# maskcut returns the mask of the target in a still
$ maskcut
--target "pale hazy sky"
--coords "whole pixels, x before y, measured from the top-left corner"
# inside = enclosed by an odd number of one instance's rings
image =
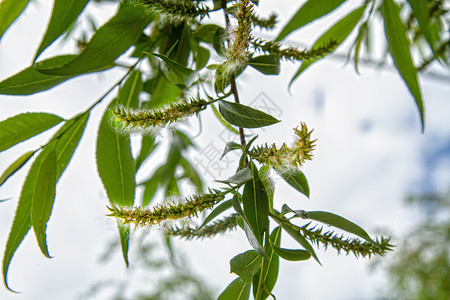
[[[450,178],[450,161],[449,154],[450,122],[448,118],[450,86],[448,82],[422,78],[422,85],[426,108],[427,129],[425,134],[420,133],[418,114],[412,99],[396,72],[361,67],[361,75],[357,75],[350,64],[345,67],[343,61],[328,59],[313,66],[293,85],[290,95],[287,91],[287,83],[298,65],[282,64],[282,74],[277,77],[268,77],[251,70],[239,79],[238,86],[243,103],[264,103],[275,109],[283,122],[260,133],[258,143],[291,142],[291,129],[304,120],[318,139],[314,160],[306,165],[304,170],[311,186],[311,199],[307,199],[279,180],[275,195],[279,207],[284,202],[297,209],[330,211],[342,215],[362,226],[373,236],[381,232],[393,233],[396,238],[414,223],[414,213],[402,205],[402,200],[408,192],[432,187],[441,190],[447,189]],[[9,282],[12,288],[23,292],[16,295],[0,288],[0,299],[73,299],[93,282],[113,277],[122,278],[127,275],[121,258],[117,255],[111,264],[106,266],[97,264],[97,259],[108,241],[117,234],[114,223],[105,217],[107,201],[96,170],[94,153],[97,127],[106,103],[94,110],[85,133],[72,161],[58,185],[54,210],[48,226],[48,241],[50,253],[54,258],[50,260],[42,256],[31,232],[16,252],[10,267]],[[318,251],[323,267],[312,260],[298,263],[281,263],[279,281],[274,291],[278,299],[327,299],[372,299],[385,282],[379,273],[370,273],[367,260],[335,255],[335,250],[331,249],[326,253]],[[29,97],[0,96],[0,120],[24,111],[48,111],[68,118],[85,109],[116,81],[122,74],[118,69],[104,74],[84,76],[70,81],[52,90]],[[0,44],[0,81],[28,66],[44,30],[51,7],[48,1],[39,1],[28,8],[25,14],[6,34]],[[181,242],[177,246],[190,256],[189,264],[219,292],[236,276],[229,273],[229,259],[250,248],[242,232],[238,231],[213,240]],[[0,203],[0,244],[4,247],[26,170],[22,170],[15,178],[9,180],[0,190],[0,199],[12,197],[10,201]],[[208,110],[202,117],[204,134],[195,140],[199,146],[197,158],[208,145],[220,148],[225,145],[218,133],[223,129]],[[286,20],[297,5],[297,1],[275,1],[262,1],[261,15],[276,7],[281,20]],[[23,152],[46,141],[39,138],[0,154],[0,171]],[[292,35],[292,41],[311,40],[312,28],[304,33]],[[94,9],[94,14],[104,19],[114,9],[98,11]],[[219,174],[224,178],[232,174],[233,166]],[[63,52],[59,49],[49,49],[45,56]],[[197,119],[189,122],[195,133],[198,126]],[[286,238],[286,248],[297,246]],[[150,232],[148,238],[160,235],[156,230]],[[212,184],[211,174],[203,173],[206,179]],[[138,282],[136,287],[141,288],[146,283]]]

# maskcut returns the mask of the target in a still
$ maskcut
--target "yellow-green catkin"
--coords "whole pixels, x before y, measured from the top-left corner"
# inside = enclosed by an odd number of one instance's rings
[[[285,166],[289,166],[299,167],[303,165],[305,161],[312,159],[316,140],[311,140],[311,135],[313,131],[309,131],[305,123],[301,123],[301,126],[294,129],[296,139],[290,148],[284,143],[279,149],[274,143],[270,146],[266,145],[255,147],[249,153],[252,158],[265,165],[268,165],[275,168],[279,168]]]
[[[145,8],[147,12],[152,14],[159,15],[169,16],[173,18],[182,20],[194,18],[198,16],[203,17],[208,14],[209,10],[206,6],[195,2],[190,1],[174,0],[123,0],[122,2],[126,4],[130,4],[138,6]]]
[[[184,119],[203,110],[207,107],[208,103],[207,101],[200,99],[192,99],[189,103],[184,99],[171,104],[161,109],[155,110],[133,110],[119,105],[115,106],[112,110],[115,125],[122,129],[133,129],[135,128],[146,129],[150,127],[163,127],[171,123],[179,121]]]
[[[133,224],[137,227],[151,226],[159,224],[164,221],[185,218],[197,217],[198,213],[211,208],[224,199],[224,195],[213,191],[208,194],[194,195],[189,198],[184,198],[185,201],[171,202],[161,205],[157,205],[151,208],[146,208],[136,207],[130,208],[113,206],[107,208],[112,212],[107,216],[115,217],[122,220],[124,224]]]
[[[337,44],[336,41],[331,40],[327,43],[319,47],[313,49],[307,50],[300,50],[295,47],[288,47],[282,48],[282,44],[278,42],[270,41],[265,41],[261,39],[256,39],[252,41],[252,45],[254,49],[271,54],[284,59],[293,61],[296,60],[300,61],[305,60],[316,59],[320,58],[334,50]]]
[[[226,54],[227,60],[230,64],[230,68],[234,65],[238,66],[243,64],[247,62],[249,54],[247,50],[252,39],[251,30],[252,32],[252,22],[253,4],[248,0],[240,0],[236,5],[237,11],[235,15],[238,22],[237,26],[232,32],[232,40],[229,48]]]

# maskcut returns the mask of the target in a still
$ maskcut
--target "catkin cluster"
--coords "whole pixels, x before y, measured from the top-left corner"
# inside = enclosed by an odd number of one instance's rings
[[[262,164],[271,166],[277,168],[290,165],[290,166],[299,167],[307,160],[311,160],[313,156],[312,152],[315,148],[315,140],[311,140],[312,131],[309,131],[305,123],[301,123],[301,128],[299,129],[298,127],[294,129],[296,139],[290,148],[284,143],[279,149],[274,143],[270,146],[266,145],[256,147],[249,151],[250,156]]]
[[[156,14],[160,14],[177,18],[178,19],[187,19],[194,18],[198,16],[202,17],[208,14],[209,10],[207,7],[196,2],[191,1],[169,0],[124,0],[123,3],[141,6],[145,8],[148,13]]]
[[[228,61],[238,65],[245,63],[248,59],[248,51],[247,51],[249,44],[252,39],[251,33],[252,29],[252,22],[253,4],[248,0],[241,0],[236,5],[236,11],[235,16],[238,22],[237,26],[232,32],[232,42],[228,50],[226,55]]]
[[[318,246],[323,245],[325,249],[331,247],[336,249],[340,254],[342,250],[346,254],[353,253],[357,257],[361,256],[370,258],[373,255],[377,255],[384,256],[387,252],[392,250],[392,246],[389,239],[384,238],[376,239],[375,244],[355,238],[346,238],[342,235],[331,231],[323,232],[323,227],[318,227],[317,225],[311,226],[309,223],[299,228],[300,232],[309,240]]]
[[[256,39],[252,41],[252,45],[255,50],[259,50],[276,56],[288,60],[296,60],[300,61],[305,60],[316,59],[320,58],[334,50],[337,44],[336,41],[331,40],[330,42],[322,46],[309,50],[300,50],[294,47],[281,48],[281,43],[270,41],[265,41],[261,39]]]
[[[162,109],[156,110],[133,110],[120,105],[115,106],[112,110],[114,117],[114,121],[117,127],[124,129],[132,129],[137,127],[142,129],[146,129],[150,127],[163,127],[171,123],[179,121],[184,119],[203,110],[207,107],[208,103],[207,101],[200,99],[193,99],[188,103],[184,98],[183,100],[173,103]]]
[[[212,191],[208,194],[194,195],[181,201],[169,203],[165,203],[164,205],[157,205],[152,208],[145,208],[137,207],[129,208],[113,206],[107,208],[112,212],[107,216],[115,217],[122,220],[124,224],[133,224],[137,227],[150,226],[159,224],[163,221],[170,220],[175,220],[183,218],[190,218],[198,215],[198,213],[211,208],[224,199],[223,195],[215,191]]]

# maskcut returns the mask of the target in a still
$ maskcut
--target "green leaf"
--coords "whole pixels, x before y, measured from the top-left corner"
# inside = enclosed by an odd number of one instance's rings
[[[26,140],[51,128],[63,121],[62,117],[47,113],[24,113],[9,118],[1,122],[0,123],[0,152],[1,152],[17,144]]]
[[[151,95],[151,99],[148,103],[150,107],[146,108],[158,108],[164,105],[172,102],[180,95],[181,89],[171,82],[164,76],[161,73],[157,78],[153,87]]]
[[[263,234],[268,221],[269,205],[268,200],[268,196],[266,192],[263,184],[258,175],[258,170],[254,164],[250,163],[251,170],[252,176],[252,180],[245,184],[242,198],[243,200],[243,208],[246,219],[258,239],[261,244],[262,242]]]
[[[104,67],[110,65],[121,55],[135,43],[149,23],[151,19],[142,8],[129,5],[121,5],[116,15],[112,18],[104,25],[96,31],[94,35],[87,45],[83,52],[72,60],[61,67],[53,68],[47,68],[39,63],[35,65],[39,72],[54,75],[75,75],[87,73]]]
[[[210,53],[208,49],[201,46],[198,46],[195,57],[196,69],[197,70],[199,70],[205,67],[208,62],[210,57]]]
[[[252,171],[250,170],[251,169],[247,167],[240,170],[236,173],[230,177],[226,180],[217,180],[215,181],[228,184],[230,183],[239,184],[244,183],[252,179]]]
[[[335,227],[356,235],[375,245],[376,244],[367,233],[364,229],[352,222],[338,215],[332,213],[321,211],[308,211],[309,218],[320,222],[328,224]]]
[[[305,25],[322,17],[326,15],[334,10],[342,4],[346,0],[308,0],[293,16],[283,28],[278,36],[274,41],[279,41],[286,37],[286,36],[299,29]]]
[[[219,295],[218,300],[248,300],[249,298],[251,285],[246,283],[240,278],[239,277],[236,279],[228,285],[226,289]]]
[[[89,1],[90,0],[55,0],[50,20],[45,33],[35,55],[34,62],[40,54],[51,44],[68,29],[82,12]]]
[[[217,118],[226,128],[227,129],[231,132],[237,135],[239,135],[239,131],[238,131],[222,117],[217,109],[213,103],[212,103],[208,106],[210,106],[214,113],[214,114]]]
[[[141,141],[141,145],[139,154],[136,160],[136,172],[140,168],[142,164],[158,145],[155,141],[154,137],[150,135],[143,135]]]
[[[162,185],[165,183],[162,179],[164,174],[166,170],[165,165],[163,165],[154,171],[152,176],[146,181],[142,184],[144,186],[143,201],[142,205],[145,206],[143,207],[148,206],[151,201],[152,201],[155,194],[158,188],[158,186]]]
[[[228,153],[234,150],[241,149],[242,151],[242,145],[234,142],[227,142],[226,146],[225,147],[224,152],[222,154],[221,159]]]
[[[332,50],[336,49],[348,36],[353,30],[361,18],[365,10],[366,5],[364,5],[354,10],[335,24],[324,33],[314,44],[312,50],[324,47],[330,43],[330,41],[335,41],[335,45]],[[300,67],[296,73],[291,80],[289,85],[292,85],[293,81],[311,65],[321,58],[316,58],[312,59],[303,61]]]
[[[218,29],[224,30],[223,28],[218,25],[214,24],[205,24],[197,27],[197,29],[193,32],[193,36],[197,39],[203,42],[210,43],[208,44],[213,44],[214,42],[214,36],[215,36]]]
[[[311,257],[311,253],[309,251],[296,249],[290,249],[280,248],[277,246],[272,244],[272,247],[277,254],[278,255],[282,258],[289,261],[300,261],[307,260]]]
[[[30,1],[31,0],[2,0],[0,3],[0,40],[3,35],[10,26],[19,16],[23,12]]]
[[[29,160],[36,152],[37,151],[28,151],[21,156],[8,167],[3,173],[0,177],[0,187],[13,175],[25,165]]]
[[[251,66],[262,73],[266,75],[278,75],[280,72],[280,59],[275,55],[262,55],[260,56],[254,57],[249,60],[249,65]]]
[[[110,126],[110,109],[116,104],[113,100],[104,114],[99,127],[96,150],[97,168],[102,182],[105,188],[110,203],[121,206],[132,206],[134,202],[135,190],[136,185],[135,178],[135,167],[132,155],[129,137],[122,134]]]
[[[197,170],[194,167],[185,157],[181,156],[180,159],[180,164],[183,169],[184,172],[182,178],[186,178],[188,180],[196,187],[197,191],[202,191],[203,189],[203,182],[201,177]]]
[[[47,228],[47,223],[51,214],[55,197],[55,187],[57,179],[56,177],[57,169],[57,157],[55,152],[52,148],[44,158],[37,174],[33,193],[31,213],[31,221],[38,244],[42,252],[46,257],[51,258],[48,251],[46,230]]]
[[[0,94],[9,95],[28,95],[48,90],[69,79],[75,76],[64,76],[43,74],[37,71],[34,66],[31,66],[0,82]],[[57,68],[74,59],[77,55],[63,55],[46,59],[38,63],[44,68]],[[94,72],[104,70],[113,67],[113,65],[109,65],[97,70],[91,70]]]
[[[249,225],[244,213],[241,207],[239,199],[241,195],[237,194],[232,198],[232,201],[233,207],[238,214],[239,214],[242,219],[243,223],[242,225],[248,241],[255,251],[261,256],[267,259],[269,259],[269,258],[267,254],[264,250],[261,244],[257,238],[253,230]],[[238,220],[236,220],[239,226],[239,218],[236,219]]]
[[[273,199],[274,195],[275,185],[273,181],[270,176],[270,166],[266,165],[263,165],[259,170],[259,176],[264,186],[264,188],[268,196],[270,209],[273,209]]]
[[[142,74],[139,70],[135,70],[130,74],[128,78],[120,89],[118,95],[118,99],[117,101],[125,106],[130,108],[135,109],[139,108],[139,95],[143,88]]]
[[[118,225],[120,241],[121,245],[122,254],[127,268],[129,267],[128,252],[129,248],[130,230],[130,224],[126,224],[128,225]]]
[[[307,212],[303,210],[294,210],[290,208],[287,204],[283,204],[282,208],[281,213],[283,216],[288,213],[293,213],[297,216],[295,217],[299,217],[303,219],[309,219],[309,216]]]
[[[277,212],[276,212],[279,216],[285,223],[282,225],[282,229],[286,231],[289,235],[308,251],[309,251],[319,264],[321,265],[321,264],[314,250],[311,245],[306,239],[298,230],[294,229],[293,225],[290,225],[290,224],[289,220],[282,216]],[[275,218],[275,222],[276,220],[281,226],[281,222]],[[284,224],[287,223],[289,224]]]
[[[424,109],[421,91],[417,76],[417,71],[413,63],[410,51],[410,46],[406,34],[405,27],[400,16],[400,10],[397,4],[392,0],[383,0],[382,9],[384,21],[385,32],[389,51],[393,59],[395,65],[400,74],[414,98],[420,114],[422,130],[423,133],[425,126],[424,113]]]
[[[217,28],[217,29],[213,37],[213,46],[219,56],[225,56],[226,52],[225,40],[226,38],[226,30],[222,28]]]
[[[429,45],[435,56],[438,56],[438,52],[436,50],[436,45],[437,41],[435,33],[433,32],[432,25],[430,18],[430,12],[428,6],[429,1],[425,0],[407,0],[413,12],[416,17],[420,27],[420,29]]]
[[[24,182],[14,218],[5,248],[2,265],[3,279],[6,287],[12,291],[9,287],[7,281],[7,273],[13,256],[23,239],[31,227],[31,212],[33,195],[35,188],[38,171],[44,159],[52,148],[57,155],[57,173],[56,178],[58,180],[66,168],[75,150],[84,131],[89,114],[85,113],[66,122],[53,137],[54,141],[50,145],[46,146],[34,161],[30,169]]]
[[[205,219],[201,225],[197,230],[199,230],[223,212],[227,210],[232,207],[232,200],[228,200],[223,202],[212,211]]]
[[[368,31],[369,29],[367,21],[360,26],[358,34],[355,40],[355,42],[353,46],[354,48],[354,64],[355,70],[359,75],[359,58],[361,46],[364,39],[367,41],[369,32]],[[350,51],[349,53],[349,58],[350,56]]]
[[[267,126],[280,122],[281,121],[268,114],[259,110],[250,107],[242,104],[229,102],[222,100],[219,103],[219,110],[224,119],[231,124],[243,128],[255,128]]]
[[[194,72],[194,70],[190,69],[167,57],[163,55],[155,53],[152,53],[153,55],[158,57],[162,59],[169,71],[165,73],[168,79],[172,82],[176,84],[184,84],[187,82]]]
[[[135,176],[136,172],[134,159],[133,159],[129,137],[119,133],[118,131],[111,127],[110,122],[111,115],[110,111],[112,107],[116,105],[118,101],[113,100],[108,107],[101,120],[98,132],[96,151],[97,165],[97,169],[109,200],[111,204],[122,206],[133,206],[134,202],[136,185]],[[128,266],[129,233],[126,228],[118,224],[119,235],[125,263]],[[130,98],[121,98],[117,99],[123,101],[131,101]],[[127,104],[122,102],[121,104]]]
[[[268,292],[272,292],[272,291],[275,286],[278,277],[279,269],[279,258],[278,254],[273,251],[271,244],[274,244],[279,247],[281,242],[281,226],[277,226],[272,232],[270,236],[270,242],[267,246],[267,252],[270,258],[268,263],[267,270],[264,280],[264,284],[265,288],[262,294],[261,299],[265,299],[269,297]],[[260,274],[261,270],[253,277],[253,286],[256,287],[258,286],[261,275]],[[257,289],[253,289],[254,297],[256,296]]]
[[[296,190],[305,195],[309,197],[310,193],[309,186],[306,178],[302,171],[300,171],[297,167],[285,165],[275,169],[280,176],[290,185],[296,189]]]
[[[247,283],[251,283],[253,276],[257,273],[261,266],[262,257],[253,250],[249,250],[245,252],[240,254],[239,254],[233,258],[230,262],[230,272],[237,274],[243,281]]]

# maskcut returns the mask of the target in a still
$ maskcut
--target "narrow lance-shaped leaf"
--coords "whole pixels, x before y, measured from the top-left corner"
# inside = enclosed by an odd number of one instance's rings
[[[153,172],[152,177],[140,185],[144,185],[144,190],[142,202],[142,206],[148,206],[151,202],[159,186],[165,185],[165,181],[163,181],[163,173],[164,175],[166,169],[164,164],[157,169]]]
[[[414,15],[415,15],[420,26],[420,30],[421,30],[431,49],[436,57],[438,54],[436,48],[436,37],[438,33],[433,32],[432,25],[430,22],[430,11],[428,8],[429,1],[425,0],[407,0],[413,11]]]
[[[250,59],[248,64],[257,70],[266,75],[278,75],[280,72],[280,58],[279,58],[275,55],[260,55],[262,56],[257,56]]]
[[[76,75],[64,76],[43,74],[37,71],[34,66],[31,66],[0,82],[0,94],[9,95],[29,95],[48,90],[71,78],[72,78]],[[63,55],[46,59],[39,62],[42,68],[57,68],[65,64],[74,59],[77,55]],[[98,69],[90,70],[93,72],[105,70],[115,66],[111,64]]]
[[[118,226],[119,232],[119,238],[120,236],[122,255],[127,268],[128,267],[129,267],[128,253],[129,247],[130,229],[130,225],[122,226],[124,225],[120,225]]]
[[[223,100],[219,102],[219,110],[224,119],[231,124],[243,128],[255,128],[267,126],[275,124],[281,121],[274,117],[264,112],[242,104],[229,102]]]
[[[198,229],[199,230],[200,229],[211,221],[223,212],[227,210],[232,207],[232,200],[228,200],[223,202],[214,209],[205,219],[201,225]]]
[[[167,73],[166,74],[169,80],[170,80],[176,84],[184,84],[191,76],[194,72],[194,70],[188,68],[169,58],[163,55],[155,53],[152,54],[162,59],[167,68],[168,68],[169,72]]]
[[[321,211],[307,211],[309,218],[320,222],[328,224],[335,227],[356,235],[362,238],[375,245],[376,244],[370,237],[364,229],[352,222],[338,215],[332,213]]]
[[[39,46],[35,56],[34,60],[51,44],[68,29],[69,26],[74,22],[84,9],[87,4],[90,0],[54,0],[53,8],[50,20],[45,33]]]
[[[121,134],[110,125],[111,109],[117,103],[114,99],[108,107],[101,120],[98,132],[96,152],[97,164],[98,171],[110,203],[121,206],[132,206],[134,202],[136,184],[135,177],[136,170],[134,160],[132,156],[130,140],[128,136]],[[129,228],[129,224],[123,228],[119,224],[119,233],[123,255],[126,265],[128,266]],[[126,100],[127,98],[121,100]]]
[[[158,145],[153,136],[149,135],[143,135],[142,137],[140,151],[138,156],[136,159],[136,170],[137,172],[142,165],[142,164],[150,155],[157,146]]]
[[[256,166],[252,163],[249,164],[251,170],[252,178],[249,182],[245,184],[242,198],[243,200],[243,207],[244,213],[249,224],[252,228],[260,242],[262,241],[263,234],[268,221],[268,213],[269,209],[268,196],[266,192],[263,184],[259,176]]]
[[[221,157],[221,159],[228,153],[234,150],[241,149],[242,151],[242,145],[235,142],[229,141],[231,142],[227,142],[227,143]]]
[[[253,276],[257,273],[261,266],[262,257],[253,250],[249,250],[234,257],[230,262],[230,271],[238,275],[243,281],[247,283],[251,283]]]
[[[23,12],[30,1],[31,0],[2,0],[0,3],[0,40],[3,35],[10,26],[19,16]]]
[[[299,29],[305,25],[322,17],[326,15],[334,10],[342,4],[346,0],[309,0],[302,5],[299,9],[291,18],[288,22],[282,29],[275,41],[279,41],[291,33]]]
[[[270,242],[267,246],[267,253],[270,259],[269,260],[266,274],[264,279],[263,277],[265,289],[262,294],[261,299],[267,299],[269,296],[268,292],[272,292],[272,291],[275,286],[278,276],[279,270],[279,257],[272,248],[270,244],[276,244],[279,248],[281,241],[281,226],[277,226],[272,232],[270,236]],[[254,287],[258,286],[260,278],[260,274],[261,270],[253,277],[253,285]],[[257,289],[253,289],[254,298],[256,295]]]
[[[300,232],[296,230],[290,226],[286,225],[287,226],[283,225],[283,229],[302,246],[308,251],[310,252],[312,256],[316,259],[317,262],[321,265],[321,264],[314,250],[311,245],[306,239],[304,236],[299,233]]]
[[[219,295],[218,300],[247,300],[249,299],[251,284],[246,283],[239,277],[236,279],[228,285],[226,289]]]
[[[274,210],[275,214],[276,213],[280,219],[276,218],[274,218],[275,221],[281,225],[282,229],[288,233],[295,240],[308,251],[309,251],[319,264],[321,265],[321,264],[313,248],[303,235],[300,234],[299,230],[295,229],[295,225],[289,225],[291,224],[289,220],[283,216],[278,211]],[[281,218],[283,222],[280,221]]]
[[[35,64],[38,71],[46,74],[59,75],[74,75],[87,73],[104,67],[111,64],[122,54],[136,42],[146,27],[149,23],[151,19],[142,8],[129,5],[121,5],[116,15],[100,28],[96,32],[82,53],[66,64],[57,68],[47,68],[39,63]]]
[[[308,197],[309,197],[310,193],[310,191],[308,183],[306,177],[303,173],[302,171],[295,167],[286,165],[275,169],[280,176],[290,185],[296,189],[298,191]]]
[[[264,250],[261,244],[258,240],[253,230],[249,225],[244,213],[242,209],[239,200],[240,196],[241,195],[237,194],[232,198],[232,203],[233,207],[238,214],[239,214],[242,219],[243,223],[242,225],[248,241],[255,251],[261,256],[267,259],[269,259],[269,258],[267,254]],[[238,226],[239,224],[238,220],[237,218]]]
[[[332,40],[335,42],[332,50],[338,47],[348,36],[353,30],[361,18],[367,5],[363,5],[350,13],[335,24],[320,37],[314,44],[312,48],[313,49],[323,48],[324,46],[329,44]],[[312,59],[303,61],[300,67],[296,73],[291,80],[289,85],[292,85],[293,81],[311,65],[321,58],[316,58]]]
[[[17,159],[4,171],[0,177],[0,187],[13,175],[25,165],[31,158],[36,152],[37,151],[28,151],[22,155]]]
[[[424,113],[424,109],[421,91],[417,76],[417,71],[413,63],[410,51],[410,45],[407,38],[405,28],[400,16],[400,10],[397,4],[392,0],[384,0],[382,7],[385,31],[389,51],[393,59],[394,63],[400,74],[414,98],[420,114],[422,130],[423,132],[425,127]]]
[[[32,201],[38,172],[43,160],[52,148],[57,156],[57,170],[56,177],[58,181],[71,159],[75,150],[84,131],[89,115],[87,112],[66,122],[52,137],[60,137],[48,144],[37,157],[33,163],[25,179],[19,199],[16,211],[6,245],[3,258],[2,267],[3,279],[6,287],[11,290],[7,282],[7,273],[13,256],[25,236],[31,227],[31,215]]]
[[[12,117],[0,122],[0,152],[5,150],[36,135],[41,133],[53,127],[63,121],[62,117],[47,113],[24,113]]]
[[[120,89],[118,95],[117,101],[127,107],[135,109],[139,108],[139,95],[143,88],[142,74],[139,70],[135,70],[130,74],[128,78]]]
[[[32,201],[31,218],[32,224],[38,244],[42,252],[46,257],[51,258],[48,251],[46,230],[47,228],[47,223],[50,217],[52,210],[55,197],[55,192],[57,165],[57,159],[55,151],[52,149],[43,160],[36,177]]]
[[[301,261],[309,259],[311,257],[311,253],[309,251],[297,249],[289,249],[281,248],[276,245],[271,244],[273,245],[271,245],[274,251],[282,258],[289,261]]]
[[[135,192],[135,170],[134,161],[132,156],[129,137],[117,132],[110,124],[110,119],[111,115],[110,110],[115,104],[114,100],[109,106],[102,118],[98,132],[96,153],[97,163],[97,168],[101,179],[106,191],[109,201],[113,204],[121,206],[129,206],[133,204]]]
[[[252,179],[252,170],[251,172],[250,168],[247,167],[240,170],[236,173],[227,179],[225,180],[215,180],[218,182],[229,184],[229,183],[240,184],[244,183],[249,180]]]

